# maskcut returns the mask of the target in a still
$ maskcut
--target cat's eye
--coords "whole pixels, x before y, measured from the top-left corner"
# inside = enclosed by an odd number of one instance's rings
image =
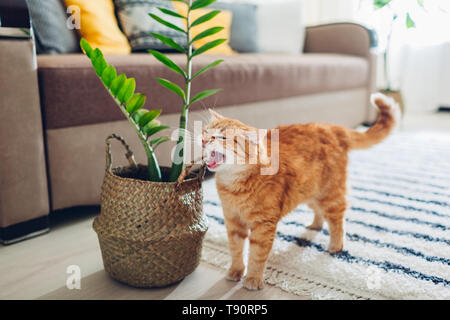
[[[223,136],[216,136],[212,138],[216,139],[221,140],[223,141],[227,139]]]

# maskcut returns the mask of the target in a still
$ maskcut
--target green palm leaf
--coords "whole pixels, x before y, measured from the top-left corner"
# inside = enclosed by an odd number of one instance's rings
[[[169,46],[182,53],[186,53],[186,50],[178,44],[173,40],[160,34],[155,33],[151,32],[150,34],[165,44]]]
[[[208,65],[197,72],[192,78],[193,79],[195,78],[204,72],[213,67],[218,65],[224,61],[223,59],[219,59]]]
[[[195,0],[191,6],[191,10],[193,10],[205,7],[216,1],[217,0]]]
[[[192,55],[192,57],[196,56],[209,50],[213,48],[218,46],[226,41],[228,39],[218,39],[207,43],[196,50],[194,52]]]
[[[415,28],[416,25],[414,21],[411,17],[409,12],[408,11],[406,18],[406,25],[408,29],[411,28]]]
[[[208,21],[215,17],[216,16],[222,11],[219,10],[215,10],[205,14],[194,21],[191,25],[191,27],[193,27]]]
[[[180,18],[186,19],[186,17],[176,12],[163,8],[159,8],[157,9],[164,13],[168,15]]]
[[[392,1],[390,0],[374,0],[374,5],[375,9],[380,9],[387,5]]]
[[[206,90],[201,92],[194,96],[195,97],[191,100],[190,104],[192,104],[196,102],[212,95],[222,90],[220,89],[214,89],[212,90]]]
[[[175,93],[184,99],[185,99],[185,95],[183,91],[179,86],[168,80],[160,78],[157,78],[157,81],[163,86],[167,88]]]
[[[225,28],[223,27],[212,27],[202,32],[195,36],[192,40],[192,42],[194,42],[201,39],[206,38],[204,37],[210,36],[219,32],[223,30]]]
[[[186,75],[184,71],[179,66],[166,56],[163,54],[157,51],[153,50],[148,50],[149,54],[150,53],[157,59],[165,65],[170,69],[180,74],[184,77],[186,77]]]
[[[186,33],[186,31],[175,25],[155,15],[150,13],[149,16],[151,17],[158,22],[174,30],[184,33]]]

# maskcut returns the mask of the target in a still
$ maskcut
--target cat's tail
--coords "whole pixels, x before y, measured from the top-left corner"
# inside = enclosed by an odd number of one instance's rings
[[[380,142],[386,138],[397,125],[400,114],[400,110],[398,105],[395,100],[380,93],[371,94],[371,101],[374,106],[378,108],[379,112],[378,118],[375,124],[365,132],[361,132],[350,130],[350,149],[363,149],[371,147],[371,146]]]

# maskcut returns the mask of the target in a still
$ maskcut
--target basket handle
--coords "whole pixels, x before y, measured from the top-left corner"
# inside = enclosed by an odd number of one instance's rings
[[[122,146],[123,145],[127,152],[125,155],[130,165],[130,167],[137,167],[136,160],[135,162],[134,154],[131,150],[129,146],[121,136],[114,134],[112,134],[106,138],[106,169],[108,172],[112,172],[112,162],[111,143],[111,139],[115,139],[121,142]]]

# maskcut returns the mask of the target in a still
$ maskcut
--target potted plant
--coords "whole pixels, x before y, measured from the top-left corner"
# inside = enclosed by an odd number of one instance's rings
[[[190,29],[194,26],[210,20],[221,11],[213,10],[191,22],[191,11],[206,7],[216,0],[176,0],[187,5],[187,16],[164,8],[158,8],[163,14],[177,17],[186,21],[184,29],[174,25],[159,16],[150,14],[151,18],[168,27],[184,34],[187,40],[187,48],[183,48],[170,38],[154,33],[153,36],[186,56],[186,69],[179,66],[166,56],[157,51],[149,50],[151,54],[169,68],[183,77],[185,84],[184,89],[166,79],[156,79],[161,85],[179,95],[181,99],[180,129],[171,168],[164,168],[159,166],[154,150],[160,144],[170,140],[167,136],[153,137],[156,133],[169,128],[160,124],[157,118],[161,113],[160,109],[152,110],[143,109],[147,98],[142,94],[135,92],[136,81],[124,74],[118,75],[116,69],[107,63],[100,49],[93,49],[84,38],[80,42],[82,49],[90,59],[96,73],[136,133],[145,150],[147,157],[147,165],[136,164],[133,153],[121,136],[113,134],[106,138],[106,170],[101,192],[101,213],[94,221],[94,229],[98,234],[105,270],[115,279],[139,287],[164,286],[182,279],[196,268],[200,260],[203,237],[207,230],[207,224],[202,211],[202,192],[201,185],[204,173],[204,165],[199,172],[190,173],[189,167],[184,164],[183,158],[189,107],[194,103],[217,92],[217,89],[203,91],[191,98],[191,89],[193,81],[199,75],[224,61],[218,60],[192,74],[193,58],[223,43],[225,39],[214,40],[194,50],[193,42],[221,31],[221,27],[210,28],[192,38]],[[125,146],[129,167],[112,168],[110,147],[111,139],[118,139]]]
[[[402,15],[393,8],[392,3],[397,0],[374,0],[373,5],[375,10],[379,10],[382,9],[391,11],[392,18],[390,22],[390,26],[389,31],[387,35],[386,48],[383,54],[383,66],[384,74],[386,82],[386,89],[379,90],[386,95],[392,97],[398,102],[403,115],[404,113],[404,106],[402,96],[400,91],[392,88],[391,80],[389,70],[388,62],[391,45],[391,40],[393,29],[393,25],[396,20]],[[415,28],[416,25],[409,11],[406,11],[402,19],[404,19],[406,28]],[[424,0],[417,0],[418,5],[423,8],[424,4],[423,3]]]

